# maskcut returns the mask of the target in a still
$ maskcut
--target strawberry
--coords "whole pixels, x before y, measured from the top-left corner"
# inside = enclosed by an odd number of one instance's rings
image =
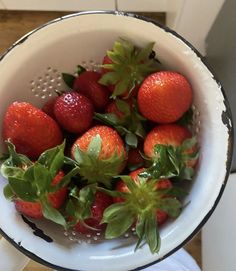
[[[154,43],[149,43],[146,47],[141,49],[136,47],[129,41],[122,39],[115,42],[112,50],[107,52],[107,54],[104,58],[102,68],[103,75],[99,82],[104,85],[109,87],[112,92],[112,97],[114,98],[117,96],[129,97],[131,93],[137,90],[137,88],[141,83],[145,77],[156,69],[154,66],[154,60],[149,58],[150,54],[151,54]]]
[[[68,191],[67,187],[70,181],[71,177],[78,173],[78,168],[74,167],[65,175],[62,169],[64,163],[67,159],[64,154],[65,143],[46,151],[41,154],[37,161],[32,162],[27,156],[17,153],[13,144],[8,141],[6,143],[8,147],[9,157],[1,166],[1,174],[8,180],[8,184],[4,187],[4,194],[6,198],[12,200],[15,204],[16,209],[23,214],[35,218],[40,218],[44,217],[52,221],[61,225],[66,226],[66,222],[63,216],[58,210],[64,203],[67,197]]]
[[[168,71],[160,71],[162,72],[157,72],[150,75],[145,79],[139,89],[138,96],[138,103],[139,109],[142,115],[148,119],[155,122],[162,123],[168,123],[175,122],[182,117],[185,112],[189,109],[192,103],[193,96],[193,92],[190,84],[184,76],[176,72]]]
[[[54,106],[54,113],[59,124],[67,131],[73,133],[82,133],[86,131],[92,123],[94,110],[92,104],[88,98],[76,92],[72,91],[63,94],[59,97],[57,99]]]
[[[164,176],[169,177],[178,176],[184,178],[191,179],[194,173],[193,168],[197,161],[198,152],[197,151],[196,138],[192,136],[191,132],[186,128],[180,125],[176,124],[164,124],[155,127],[150,131],[145,139],[144,144],[144,151],[145,155],[153,160],[153,163],[148,172],[156,177]]]
[[[172,188],[172,184],[170,180],[168,179],[161,179],[156,182],[155,190],[167,189]],[[158,225],[160,225],[164,223],[168,218],[168,214],[160,209],[157,209],[156,212],[157,221]],[[138,175],[143,171],[143,167],[139,169],[134,171],[130,173],[130,176],[134,182],[138,185],[140,185],[140,180]],[[116,184],[116,190],[120,192],[126,193],[130,193],[129,189],[125,183],[121,180]],[[116,197],[112,200],[117,203],[120,202],[124,202],[125,200],[124,198],[120,197]]]
[[[179,195],[179,191],[174,188],[169,179],[151,179],[140,177],[139,174],[145,169],[138,169],[130,174],[129,176],[121,176],[121,181],[117,181],[116,190],[113,194],[115,196],[114,201],[115,203],[106,208],[103,214],[103,223],[107,223],[105,234],[105,238],[109,239],[118,237],[125,233],[129,228],[135,226],[136,232],[139,239],[136,248],[142,246],[143,240],[147,242],[152,253],[158,252],[160,243],[160,239],[159,235],[158,226],[166,221],[169,216],[175,218],[180,214],[181,208],[181,202],[175,197]]]
[[[34,218],[38,218],[38,219],[43,217],[42,204],[38,201],[39,202],[34,202],[26,201],[16,198],[14,201],[15,206],[18,211],[23,214],[30,217]],[[56,209],[58,209],[62,206],[65,201],[67,197],[68,192],[68,188],[66,187],[62,187],[57,191],[49,193],[48,194],[48,201],[51,206]],[[54,186],[57,184],[59,184],[64,175],[63,171],[59,171],[52,181],[51,185]]]
[[[51,97],[49,100],[48,99],[44,105],[43,104],[42,111],[44,112],[48,115],[55,120],[56,119],[54,113],[54,106],[56,101],[58,97],[57,96],[53,96],[55,97]]]
[[[125,143],[131,147],[136,148],[138,144],[138,139],[143,139],[145,136],[145,131],[143,126],[144,118],[138,113],[136,104],[135,99],[131,99],[123,100],[118,98],[110,103],[109,103],[105,110],[106,112],[105,114],[95,113],[95,119],[107,125],[113,126],[119,133],[119,134],[125,138]]]
[[[51,117],[46,114],[41,110],[28,103],[24,102],[14,102],[9,106],[3,119],[3,125],[2,134],[4,140],[10,140],[15,146],[17,151],[30,157],[34,159],[38,157],[42,153],[46,150],[55,146],[61,144],[63,139],[61,131],[58,125]]]
[[[133,170],[139,168],[144,165],[144,161],[145,162],[143,157],[141,156],[140,151],[138,148],[133,149],[131,148],[128,153],[128,157],[127,164],[128,168]]]
[[[90,100],[93,104],[95,109],[98,111],[102,111],[105,107],[109,101],[109,90],[104,86],[98,83],[102,75],[100,73],[93,71],[85,71],[82,73],[76,78],[75,79],[73,83],[73,90],[74,90],[90,99]]]
[[[112,197],[111,197],[104,193],[99,191],[94,191],[92,196],[85,192],[87,188],[86,187],[82,189],[82,193],[79,191],[77,196],[71,200],[70,205],[70,214],[73,218],[74,229],[78,232],[83,234],[96,232],[103,230],[105,225],[101,223],[104,211],[108,206],[112,204]],[[86,200],[87,204],[84,204],[83,200],[83,196],[80,194],[86,194]]]
[[[126,159],[126,153],[123,141],[117,132],[113,129],[107,126],[99,125],[89,129],[89,130],[76,140],[72,148],[71,155],[77,162],[80,168],[80,175],[87,179],[89,183],[101,182],[108,186],[112,185],[110,181],[113,176],[119,174],[123,169],[125,165]]]

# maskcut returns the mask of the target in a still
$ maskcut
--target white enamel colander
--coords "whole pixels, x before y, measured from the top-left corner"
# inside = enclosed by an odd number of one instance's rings
[[[48,221],[37,221],[26,219],[16,212],[13,204],[5,200],[2,191],[6,182],[2,176],[0,180],[0,233],[23,253],[37,261],[57,270],[110,271],[124,271],[141,269],[165,258],[181,247],[194,236],[210,216],[217,204],[224,189],[231,165],[233,133],[231,114],[228,103],[225,97],[221,86],[205,63],[199,53],[187,42],[177,34],[153,21],[135,15],[118,12],[83,12],[56,19],[29,33],[13,45],[7,52],[0,57],[0,97],[1,101],[0,112],[1,120],[8,105],[14,101],[27,101],[39,107],[54,93],[55,89],[62,90],[66,88],[61,77],[62,72],[73,73],[75,68],[79,64],[90,69],[97,69],[102,60],[105,53],[120,36],[128,39],[138,46],[143,46],[150,42],[155,42],[154,50],[158,58],[165,66],[186,76],[192,85],[194,93],[194,123],[200,146],[200,157],[195,177],[189,193],[185,200],[188,203],[178,218],[161,228],[161,248],[158,254],[151,254],[147,245],[134,252],[135,236],[131,233],[121,238],[114,240],[104,241],[101,236],[88,236],[84,238],[76,236],[74,232],[64,232],[62,228]]]

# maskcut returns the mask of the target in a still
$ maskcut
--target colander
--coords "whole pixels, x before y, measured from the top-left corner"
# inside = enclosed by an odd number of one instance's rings
[[[138,46],[144,46],[150,42],[155,42],[154,50],[159,61],[168,69],[175,70],[186,76],[192,85],[194,93],[194,130],[197,135],[200,146],[200,155],[196,174],[184,203],[188,203],[178,218],[162,227],[160,232],[161,238],[161,250],[155,254],[151,254],[147,245],[135,251],[135,233],[131,231],[118,239],[105,241],[102,236],[79,236],[72,231],[67,233],[60,227],[46,220],[38,221],[25,218],[15,211],[13,204],[5,200],[2,191],[6,181],[1,176],[0,183],[0,224],[1,234],[23,253],[37,261],[57,270],[110,271],[116,271],[139,270],[163,259],[177,250],[193,237],[205,223],[216,206],[224,189],[230,169],[232,155],[233,131],[230,109],[222,88],[201,56],[191,45],[176,33],[152,20],[135,15],[119,12],[110,12],[96,11],[94,12],[83,12],[59,18],[44,25],[26,35],[13,45],[0,59],[0,72],[1,76],[0,87],[1,104],[0,109],[0,119],[2,119],[8,105],[14,101],[27,101],[39,107],[58,90],[66,90],[66,85],[62,82],[61,72],[73,73],[75,68],[78,64],[90,69],[98,69],[106,52],[119,37],[126,38]]]

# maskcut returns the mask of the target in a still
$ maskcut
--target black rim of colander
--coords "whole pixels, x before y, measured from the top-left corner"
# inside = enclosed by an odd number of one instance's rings
[[[232,123],[232,115],[229,104],[226,97],[225,92],[221,84],[218,79],[214,76],[213,78],[217,83],[221,89],[222,93],[224,97],[225,110],[222,116],[222,120],[228,130],[229,138],[228,142],[226,168],[226,174],[219,193],[212,207],[199,224],[188,237],[177,246],[161,258],[148,264],[138,267],[131,270],[136,271],[141,270],[161,261],[169,256],[181,248],[197,234],[209,218],[215,209],[222,195],[226,185],[230,172],[233,150],[234,133]],[[24,36],[16,42],[0,56],[0,61],[12,50],[19,45],[23,43],[33,34],[41,29],[46,27],[59,21],[83,15],[102,14],[125,16],[131,17],[145,21],[153,24],[159,27],[172,34],[176,37],[183,41],[186,45],[192,49],[201,60],[208,69],[214,75],[212,67],[210,67],[205,58],[200,54],[196,48],[176,32],[153,19],[132,13],[116,11],[84,11],[67,15],[51,21],[35,29]],[[27,256],[32,259],[39,263],[59,271],[80,271],[76,269],[68,269],[51,263],[44,260],[30,251],[26,249],[12,239],[1,229],[0,230],[1,235],[20,251]]]

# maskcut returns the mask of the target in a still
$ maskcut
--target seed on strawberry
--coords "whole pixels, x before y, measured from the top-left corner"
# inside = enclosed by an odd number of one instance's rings
[[[160,71],[162,72],[157,72],[150,75],[145,79],[139,89],[138,96],[138,103],[139,109],[142,115],[148,119],[155,122],[162,123],[170,123],[175,122],[182,117],[185,112],[189,109],[192,103],[193,96],[193,92],[190,84],[186,78],[182,75],[176,72],[168,71]]]
[[[46,150],[55,146],[61,144],[63,139],[61,131],[58,125],[51,117],[46,114],[41,110],[28,103],[24,102],[13,102],[8,108],[4,116],[3,121],[3,125],[2,134],[4,140],[9,140],[15,145],[17,152],[24,154],[34,159],[38,157],[42,153]]]
[[[88,98],[76,92],[71,91],[63,94],[59,97],[57,99],[54,106],[54,113],[59,124],[67,131],[73,133],[82,133],[86,131],[91,125],[93,118],[94,109],[92,104]]]
[[[93,104],[95,109],[99,111],[103,110],[109,101],[109,90],[104,86],[98,83],[101,77],[101,74],[97,72],[93,71],[85,71],[79,75],[74,81],[73,86],[73,90],[74,90],[90,99],[90,100]]]
[[[107,126],[98,125],[90,129],[75,141],[71,153],[73,158],[78,162],[80,169],[80,175],[92,183],[95,182],[101,182],[108,186],[112,185],[110,181],[112,177],[120,173],[123,169],[125,165],[126,161],[126,153],[123,141],[117,132],[113,129]]]

